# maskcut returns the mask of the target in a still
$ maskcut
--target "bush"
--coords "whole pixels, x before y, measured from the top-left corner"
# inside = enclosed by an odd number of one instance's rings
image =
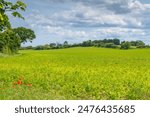
[[[44,47],[41,45],[37,46],[33,49],[38,50],[44,50]]]
[[[107,48],[118,48],[116,47],[118,46],[113,43],[106,43],[105,46]]]
[[[120,49],[130,49],[131,45],[130,42],[126,41],[126,42],[121,43],[121,45]]]

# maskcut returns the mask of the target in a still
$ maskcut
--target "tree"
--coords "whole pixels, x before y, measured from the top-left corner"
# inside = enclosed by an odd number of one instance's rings
[[[7,28],[11,28],[11,27],[8,16],[7,16],[6,12],[10,12],[14,17],[18,17],[24,19],[20,13],[19,14],[18,10],[25,11],[26,6],[27,5],[22,2],[23,1],[18,0],[14,5],[12,2],[9,2],[5,0],[0,0],[0,31],[2,31],[6,29]]]
[[[121,43],[121,47],[119,48],[124,49],[129,49],[131,45],[130,42],[126,41]]]
[[[113,43],[106,43],[105,46],[107,48],[118,48],[116,47],[118,46]]]
[[[66,40],[63,44],[63,45],[64,48],[68,48],[69,46],[68,42]]]
[[[9,30],[5,30],[5,31],[0,33],[0,51],[4,53],[10,54],[13,53],[17,53],[18,50],[20,46],[20,37],[16,35],[13,31],[8,29]]]
[[[137,42],[136,44],[136,41],[132,41],[130,42],[131,46],[136,46]]]
[[[50,48],[54,48],[58,45],[55,43],[51,43],[49,44]]]
[[[44,50],[44,47],[41,45],[36,46],[34,49],[37,50]]]
[[[66,41],[65,40],[64,45],[68,45],[68,42]]]
[[[139,48],[141,48],[145,46],[145,43],[143,41],[137,40],[139,41],[135,41],[138,43],[135,45]]]
[[[49,50],[50,48],[49,44],[45,44],[43,47],[44,50]]]
[[[56,49],[61,48],[63,48],[63,45],[57,42],[56,46],[57,44]]]
[[[145,43],[143,41],[139,40],[135,41],[132,41],[130,42],[132,46],[145,46]]]
[[[7,12],[11,13],[14,17],[18,17],[24,19],[20,13],[18,12],[19,10],[24,11],[25,11],[26,6],[22,1],[18,0],[17,1],[16,3],[13,3],[6,0],[0,0],[0,51],[4,53],[10,54],[11,53],[16,53],[18,50],[21,44],[20,36],[16,35],[16,33],[11,29],[11,25],[8,17]]]
[[[116,45],[120,45],[120,40],[116,38],[114,40],[113,38],[113,43]]]
[[[92,44],[91,40],[87,40],[89,41],[83,41],[82,46],[84,47],[88,47],[92,45]]]
[[[28,41],[31,41],[36,37],[34,33],[35,32],[30,29],[27,29],[23,27],[19,27],[19,28],[12,29],[11,26],[7,13],[7,12],[11,13],[14,17],[18,17],[24,19],[20,13],[18,11],[20,10],[25,12],[26,6],[27,5],[20,0],[16,0],[18,1],[15,3],[10,2],[6,0],[0,0],[0,50],[1,52],[9,54],[10,53],[16,53],[18,50],[22,42],[23,43],[24,43]]]
[[[28,41],[32,42],[33,39],[37,37],[35,36],[34,31],[30,30],[32,29],[27,29],[23,27],[19,27],[12,30],[17,34],[15,35],[18,35],[20,37],[21,41],[21,43],[24,43]]]

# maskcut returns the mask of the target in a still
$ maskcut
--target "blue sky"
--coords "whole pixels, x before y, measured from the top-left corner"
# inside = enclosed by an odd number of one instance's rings
[[[31,45],[35,46],[37,45],[48,44],[52,42],[57,42],[62,43],[67,40],[70,43],[74,43],[81,42],[85,40],[92,40],[108,38],[119,38],[122,40],[142,40],[148,44],[150,44],[150,0],[23,0],[27,5],[26,12],[22,13],[26,20],[23,20],[10,16],[10,20],[12,24],[12,27],[18,27],[22,26],[33,29],[35,32],[37,37],[32,43],[28,43],[24,45]],[[15,0],[11,0],[12,2],[17,1]]]

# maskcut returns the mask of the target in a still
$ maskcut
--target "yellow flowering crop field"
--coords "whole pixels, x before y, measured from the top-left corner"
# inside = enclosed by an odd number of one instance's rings
[[[20,51],[18,55],[8,56],[0,55],[0,99],[3,100],[18,100],[18,99],[22,100],[27,99],[45,100],[49,99],[54,100],[58,99],[65,100],[71,100],[69,99],[77,100],[81,99],[88,100],[110,100],[108,99],[117,100],[125,100],[150,99],[150,49],[136,49],[124,50],[116,49],[96,48],[72,48],[68,49],[48,50],[39,51],[33,50],[28,50]]]

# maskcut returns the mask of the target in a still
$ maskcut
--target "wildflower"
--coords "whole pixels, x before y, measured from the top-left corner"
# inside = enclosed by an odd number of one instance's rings
[[[23,84],[22,83],[21,80],[18,80],[17,83],[19,85]]]

